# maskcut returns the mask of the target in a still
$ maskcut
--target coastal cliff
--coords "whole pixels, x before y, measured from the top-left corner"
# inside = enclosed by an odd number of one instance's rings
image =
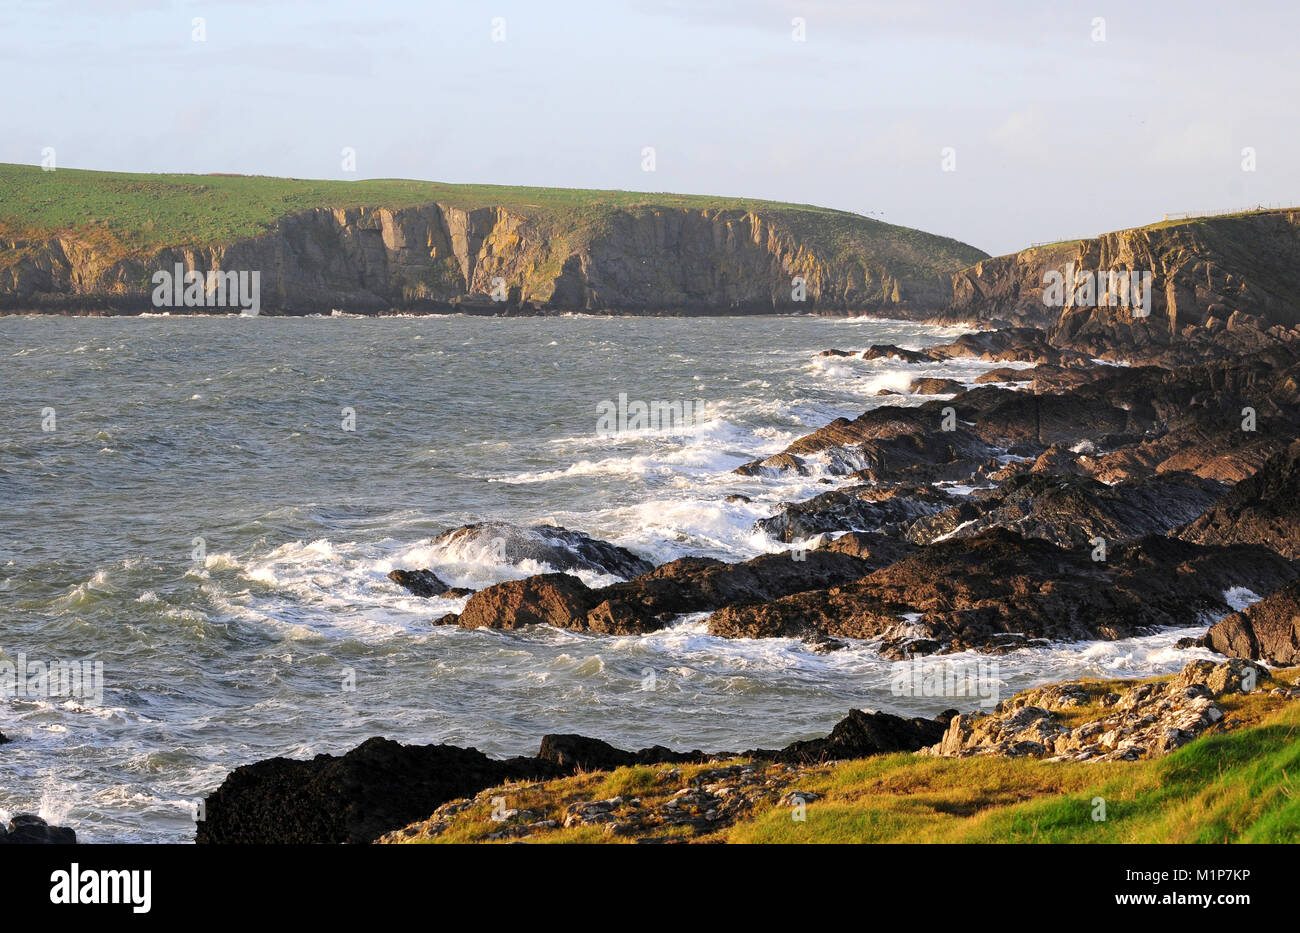
[[[1232,345],[1239,350],[1253,348],[1300,323],[1300,306],[1293,298],[1300,290],[1300,209],[1284,209],[1173,221],[1108,233],[1095,238],[1038,246],[1012,254],[984,260],[954,275],[951,305],[941,318],[1003,326],[1029,326],[1047,330],[1050,344],[1100,355],[1134,347],[1157,348],[1188,340]],[[1045,276],[1072,268],[1078,272],[1120,271],[1151,272],[1152,286],[1147,317],[1135,316],[1132,309],[1080,302],[1068,290],[1061,307],[1044,304]]]
[[[219,176],[139,176],[0,165],[0,308],[129,313],[161,309],[152,300],[154,273],[173,269],[259,272],[262,310],[288,314],[403,311],[702,313],[885,310],[935,311],[947,302],[948,276],[985,255],[963,243],[843,212],[788,204],[672,195],[456,186],[406,182],[311,182]]]

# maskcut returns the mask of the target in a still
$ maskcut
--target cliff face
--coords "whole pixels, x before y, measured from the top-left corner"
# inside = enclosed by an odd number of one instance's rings
[[[262,310],[287,313],[376,312],[387,310],[417,310],[678,312],[843,311],[878,308],[936,310],[947,302],[947,275],[980,253],[959,243],[907,230],[937,256],[930,267],[902,250],[856,251],[804,231],[810,222],[779,210],[768,216],[753,211],[647,207],[597,212],[566,228],[547,216],[499,206],[469,210],[439,203],[407,208],[318,208],[286,215],[265,234],[222,245],[166,248],[124,256],[72,232],[43,238],[0,237],[0,307],[153,311],[151,275],[181,264],[186,270],[259,271]],[[794,300],[794,277],[804,278],[804,300]]]
[[[1051,343],[1099,353],[1117,346],[1168,346],[1176,342],[1216,336],[1221,340],[1248,341],[1300,325],[1300,210],[1283,210],[1179,222],[1109,233],[1094,239],[1060,243],[986,260],[955,275],[949,317],[991,323],[1003,321],[1049,329]],[[1064,273],[1069,263],[1081,271],[1144,271],[1152,273],[1150,316],[1136,318],[1130,309],[1081,304],[1068,294],[1063,308],[1044,305],[1045,277],[1051,271]]]

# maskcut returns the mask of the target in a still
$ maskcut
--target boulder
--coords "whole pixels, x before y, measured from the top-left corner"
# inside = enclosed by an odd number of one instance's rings
[[[24,844],[59,845],[76,844],[76,833],[72,828],[51,826],[41,817],[31,814],[20,814],[13,817],[6,826],[0,826],[0,845]]]
[[[437,597],[458,598],[472,594],[473,590],[451,587],[444,582],[428,569],[410,570],[395,569],[386,576],[416,596],[426,598]]]
[[[476,750],[446,745],[409,746],[375,736],[342,756],[319,755],[309,761],[275,758],[240,767],[230,773],[220,787],[206,798],[204,818],[197,826],[196,841],[201,844],[313,844],[368,843],[387,832],[428,816],[442,803],[507,781],[548,779],[569,773],[553,763],[535,758],[491,759]]]
[[[625,549],[583,533],[551,525],[518,526],[507,522],[489,521],[470,524],[442,532],[433,539],[433,543],[443,548],[450,557],[471,560],[492,559],[512,564],[533,561],[560,572],[584,570],[626,578],[630,578],[651,570],[654,564]]]
[[[927,377],[913,380],[909,387],[908,391],[915,394],[930,395],[957,394],[966,391],[965,384],[952,379]]]
[[[457,618],[457,625],[467,629],[485,627],[501,629],[515,629],[530,625],[547,624],[562,628],[583,630],[586,626],[586,614],[597,604],[593,591],[577,577],[563,573],[549,573],[501,583],[483,589],[472,595]]]
[[[1242,611],[1235,612],[1213,625],[1203,640],[1205,646],[1230,657],[1262,661],[1273,665],[1288,666],[1300,664],[1300,581],[1288,584]]]
[[[817,763],[825,761],[853,759],[898,752],[916,751],[940,740],[954,711],[949,711],[934,719],[900,717],[894,714],[854,709],[834,727],[830,735],[823,738],[795,742],[777,751],[758,750],[743,753],[741,757],[754,757],[785,763]]]

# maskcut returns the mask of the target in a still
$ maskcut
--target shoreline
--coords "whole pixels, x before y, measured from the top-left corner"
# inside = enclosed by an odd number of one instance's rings
[[[1300,345],[1285,343],[1271,351],[1289,365],[1261,368],[1249,360],[1114,367],[1045,346],[1040,336],[1023,342],[994,330],[919,355],[981,350],[995,361],[1030,361],[1022,383],[965,390],[920,407],[876,407],[851,423],[843,418],[796,441],[783,453],[737,469],[757,476],[806,471],[812,457],[846,485],[784,510],[802,516],[791,540],[819,538],[798,557],[780,551],[735,564],[684,558],[594,591],[569,573],[546,573],[496,584],[471,595],[463,610],[439,621],[466,629],[550,625],[601,635],[644,635],[689,612],[708,611],[707,631],[726,637],[800,637],[831,652],[842,638],[883,637],[882,653],[898,663],[942,664],[946,654],[973,649],[991,656],[1036,642],[1055,645],[1081,635],[1119,641],[1221,607],[1207,634],[1191,643],[1236,655],[1220,662],[1193,661],[1172,679],[1112,681],[1103,692],[1067,681],[1025,691],[982,715],[952,709],[933,721],[854,711],[827,736],[772,752],[620,751],[596,739],[547,736],[537,757],[456,764],[457,791],[446,791],[448,777],[426,759],[409,765],[446,792],[432,816],[418,817],[394,841],[425,841],[455,830],[459,813],[477,822],[468,835],[494,841],[573,831],[577,841],[600,841],[593,832],[634,839],[650,824],[716,836],[723,798],[689,782],[672,795],[696,801],[689,820],[665,804],[648,814],[637,796],[555,801],[505,808],[516,816],[483,821],[481,792],[497,785],[519,794],[538,782],[570,780],[562,771],[641,769],[714,764],[745,758],[703,779],[733,794],[759,773],[752,762],[819,764],[929,749],[937,757],[1123,762],[1157,759],[1233,725],[1234,702],[1253,704],[1260,684],[1277,704],[1300,696],[1277,633],[1263,626],[1300,594],[1300,535],[1279,541],[1271,510],[1281,502],[1290,522],[1300,522],[1291,489],[1300,483],[1299,395],[1293,399],[1286,372],[1300,372]],[[405,757],[479,753],[445,746],[374,746],[375,738],[348,755],[382,754],[383,767],[323,755],[305,764],[277,758],[238,768],[208,801],[208,817],[247,806],[270,820],[278,787],[303,785],[323,794],[354,764],[377,776]],[[1218,412],[1237,410],[1237,392],[1263,393],[1281,385],[1265,431],[1255,438]],[[1202,384],[1225,396],[1185,423],[1160,418],[1160,406],[1186,398]],[[989,486],[917,509],[942,481],[976,474]],[[241,815],[227,837],[220,816],[199,829],[201,842],[256,841]],[[1166,460],[1184,457],[1176,474],[1131,456],[1155,438],[1168,445]],[[776,794],[789,807],[790,782],[777,781],[757,797],[739,795],[752,807]],[[940,408],[961,409],[960,430],[935,430]],[[1264,597],[1238,612],[1224,602],[1232,589]],[[1021,457],[987,461],[992,438]],[[374,841],[369,829],[352,828],[346,842]],[[1032,433],[1025,433],[1025,401],[1033,405]],[[861,355],[891,355],[897,348],[871,347]],[[1233,511],[1230,526],[1206,516]],[[1093,709],[1093,718],[1077,723],[1077,708]],[[566,742],[578,751],[566,758],[554,750]],[[901,630],[898,605],[913,607]],[[858,488],[861,499],[844,500],[844,488]],[[484,787],[465,789],[471,773]],[[807,509],[829,496],[830,508]]]
[[[830,800],[822,786],[840,770],[867,767],[902,770],[925,767],[971,774],[967,761],[1002,762],[1019,770],[1083,768],[1075,775],[1105,777],[1159,765],[1165,757],[1195,753],[1205,742],[1247,735],[1275,720],[1300,721],[1300,667],[1267,671],[1246,661],[1192,661],[1178,674],[1155,678],[1056,682],[1019,693],[982,714],[950,710],[931,720],[854,709],[823,738],[792,743],[783,749],[736,752],[676,751],[659,746],[629,752],[581,735],[544,735],[537,756],[493,760],[468,747],[403,745],[376,736],[342,756],[320,755],[310,760],[275,758],[236,768],[206,801],[196,840],[199,844],[280,844],[472,842],[722,842],[752,826],[803,821]],[[987,808],[1020,804],[990,799]],[[960,796],[960,780],[948,788]]]
[[[877,345],[849,354],[867,360],[903,353],[913,362],[960,359],[1029,364],[1012,372],[989,369],[990,380],[914,406],[883,406],[825,425],[792,442],[785,451],[736,468],[740,476],[806,475],[814,464],[833,482],[826,493],[784,506],[762,526],[776,541],[811,541],[800,560],[784,550],[733,564],[688,557],[624,576],[624,582],[594,589],[561,572],[494,584],[469,596],[465,609],[441,621],[467,628],[545,624],[605,635],[644,635],[685,612],[708,612],[707,632],[728,637],[797,637],[832,652],[843,638],[883,638],[884,656],[902,661],[973,649],[995,655],[1028,644],[1061,644],[1072,635],[1118,639],[1197,616],[1207,604],[1223,607],[1227,589],[1244,586],[1267,600],[1295,575],[1297,554],[1277,552],[1289,540],[1255,514],[1285,500],[1297,479],[1292,454],[1300,405],[1291,388],[1300,346],[1285,340],[1257,354],[1182,365],[1129,348],[1134,366],[1116,367],[1049,344],[1040,332],[982,331],[917,351]],[[489,758],[457,764],[458,772],[523,779],[564,778],[541,764],[505,775]],[[1123,618],[1106,619],[1088,594],[1099,591],[1125,598]],[[1245,400],[1260,405],[1260,424],[1244,432],[1235,414]],[[1106,560],[1088,556],[1090,536],[1103,528],[1112,547]],[[944,610],[936,583],[958,585],[957,603]],[[945,408],[961,413],[951,431],[938,426]],[[1196,527],[1195,517],[1232,513],[1231,523],[1215,520]],[[1232,613],[1232,625],[1250,631],[1248,611]],[[971,492],[944,493],[944,483],[970,484]],[[1233,634],[1217,644],[1231,649],[1243,639]],[[1050,589],[1056,601],[1034,601]]]

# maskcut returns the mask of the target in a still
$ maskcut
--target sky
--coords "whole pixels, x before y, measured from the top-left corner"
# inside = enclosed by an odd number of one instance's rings
[[[151,172],[222,172],[337,179],[401,177],[442,181],[663,191],[770,199],[824,205],[957,238],[993,254],[1155,221],[1170,213],[1300,203],[1300,65],[1296,57],[1300,2],[1225,2],[863,0],[605,0],[598,2],[355,0],[4,0],[0,5],[0,161],[37,164],[51,147],[58,167]],[[355,152],[355,171],[345,170],[344,148]]]

